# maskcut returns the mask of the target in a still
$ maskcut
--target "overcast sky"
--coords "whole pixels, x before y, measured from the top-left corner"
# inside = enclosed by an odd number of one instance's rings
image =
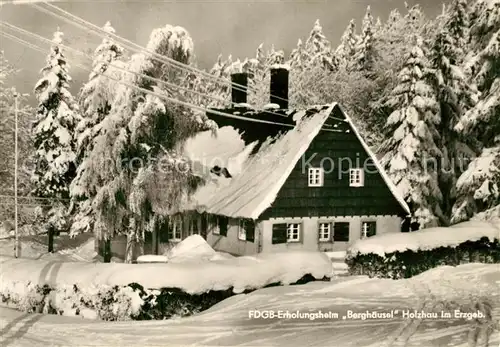
[[[117,0],[97,0],[83,1],[77,0],[54,3],[58,6],[95,24],[101,26],[109,19],[118,34],[139,44],[145,46],[152,29],[169,24],[183,26],[189,31],[194,41],[197,60],[200,67],[207,68],[213,64],[221,52],[225,56],[232,54],[234,58],[242,58],[253,55],[258,45],[263,42],[268,46],[274,44],[277,49],[283,49],[288,53],[296,44],[298,38],[307,38],[315,20],[319,19],[327,37],[335,47],[349,21],[353,17],[359,25],[367,7],[370,4],[374,17],[380,16],[384,21],[392,8],[398,8],[404,12],[404,0],[307,0],[261,0],[231,1],[217,0],[199,1],[183,0],[173,1],[151,0],[137,1]],[[0,15],[2,20],[49,38],[58,27],[63,31],[68,45],[80,49],[93,50],[101,39],[62,21],[40,12],[28,4],[6,4],[0,8]],[[19,91],[31,93],[34,85],[39,77],[39,71],[44,65],[45,55],[0,36],[1,48],[11,63],[22,70],[13,82]],[[416,1],[408,0],[408,5],[419,3],[428,16],[435,16],[441,9],[442,0],[424,0]],[[70,72],[78,87],[88,74],[73,66]]]

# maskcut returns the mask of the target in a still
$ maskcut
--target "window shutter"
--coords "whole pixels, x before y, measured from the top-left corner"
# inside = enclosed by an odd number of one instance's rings
[[[159,225],[159,234],[158,232],[159,242],[162,243],[167,243],[170,238],[171,233],[171,229],[172,229],[169,221],[167,219],[166,221],[162,221]]]
[[[246,229],[246,240],[250,242],[254,242],[255,240],[255,222],[252,220],[248,220],[250,221],[246,221],[245,225]]]
[[[206,214],[202,214],[204,215],[201,215],[201,235],[205,240],[207,239],[208,229],[208,217]]]
[[[287,243],[287,224],[285,223],[282,223],[278,224],[273,224],[272,229],[272,244],[278,244]]]
[[[221,216],[219,217],[219,221],[220,235],[225,236],[227,236],[228,227],[228,223],[229,221],[227,217]]]
[[[368,222],[368,228],[367,237],[370,237],[376,235],[376,222],[374,221],[370,222]]]
[[[349,223],[347,222],[335,222],[334,225],[334,238],[333,236],[334,241],[342,242],[346,242],[349,241]]]

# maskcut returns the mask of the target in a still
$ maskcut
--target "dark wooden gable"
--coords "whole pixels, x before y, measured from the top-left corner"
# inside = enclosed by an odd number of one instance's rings
[[[307,217],[340,216],[385,215],[398,215],[403,216],[407,214],[392,193],[382,177],[375,167],[372,161],[348,123],[344,121],[346,117],[337,105],[322,128],[336,131],[321,131],[312,142],[305,154],[298,162],[279,192],[271,207],[266,210],[259,219],[267,219],[273,217]],[[369,172],[365,172],[364,187],[349,187],[349,165],[346,159],[342,162],[341,158],[348,158],[354,164],[359,162],[361,167],[366,160]],[[308,162],[314,167],[320,167],[322,160],[325,171],[323,187],[308,187],[308,167],[303,168],[304,164]],[[332,172],[328,173],[331,168],[332,160],[334,165]],[[344,167],[343,171],[339,170],[339,166]]]

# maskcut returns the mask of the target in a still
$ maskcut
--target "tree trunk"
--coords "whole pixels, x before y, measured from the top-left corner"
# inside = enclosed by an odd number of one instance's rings
[[[48,252],[51,253],[54,251],[54,230],[52,226],[48,228]]]
[[[155,223],[154,228],[152,232],[152,252],[154,255],[158,255],[159,250],[158,233],[158,223]]]
[[[112,256],[111,251],[111,241],[110,239],[106,239],[104,242],[104,251],[103,253],[104,263],[110,263],[111,261]]]
[[[136,230],[136,243],[137,251],[136,253],[137,257],[143,255],[144,255],[144,247],[145,243],[144,230],[144,223],[141,222],[139,225],[140,228],[136,228],[139,230]]]
[[[125,263],[131,263],[133,262],[135,246],[136,238],[136,221],[134,217],[131,217],[130,220],[129,228],[127,232],[127,239],[125,257]]]

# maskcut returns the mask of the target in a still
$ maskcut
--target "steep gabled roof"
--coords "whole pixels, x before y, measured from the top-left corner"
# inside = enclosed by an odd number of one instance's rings
[[[354,124],[351,118],[339,107],[348,123],[350,124],[351,128],[360,142],[367,153],[372,160],[377,169],[380,174],[393,195],[406,212],[410,215],[411,213],[410,209],[408,205],[400,194],[397,188],[390,178],[380,162],[376,155],[367,144],[362,137],[359,131]]]
[[[181,210],[193,210],[231,217],[257,219],[274,201],[281,188],[299,161],[320,131],[336,131],[332,129],[328,130],[325,123],[338,104],[315,107],[294,113],[292,118],[296,120],[296,125],[292,127],[271,127],[271,136],[266,137],[268,127],[254,122],[224,120],[220,122],[218,133],[223,136],[214,138],[209,132],[201,133],[187,143],[185,151],[201,174],[208,182],[197,190]],[[409,213],[409,209],[384,171],[374,154],[363,140],[349,117],[342,112],[346,121],[353,130],[366,151],[373,161],[391,191],[403,208]],[[210,169],[215,165],[227,168],[231,177],[210,173]]]

